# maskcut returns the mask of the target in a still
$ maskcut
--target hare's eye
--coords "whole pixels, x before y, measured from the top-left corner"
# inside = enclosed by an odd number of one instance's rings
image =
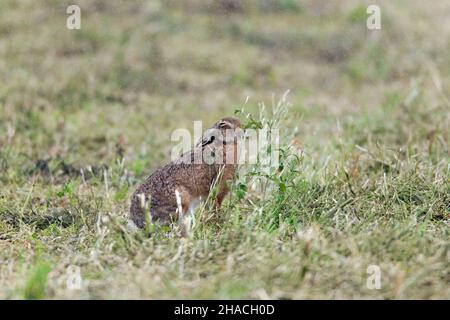
[[[229,124],[226,122],[223,122],[219,123],[219,128],[223,129],[228,128],[230,128]]]

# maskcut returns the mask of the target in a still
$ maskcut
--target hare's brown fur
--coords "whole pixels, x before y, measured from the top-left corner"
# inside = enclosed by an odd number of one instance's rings
[[[130,217],[137,227],[141,228],[145,227],[145,215],[143,205],[147,200],[150,204],[150,211],[152,220],[158,220],[166,224],[178,219],[176,191],[179,193],[182,211],[180,216],[188,215],[192,205],[199,200],[207,198],[213,185],[218,186],[218,192],[215,201],[216,208],[220,207],[223,200],[229,191],[228,184],[234,178],[237,164],[237,148],[238,140],[235,135],[231,141],[217,139],[212,135],[204,138],[195,148],[184,154],[179,158],[158,169],[139,186],[131,198]],[[237,131],[241,126],[239,119],[228,117],[219,121],[211,128],[225,136],[225,130]],[[217,161],[212,163],[205,160],[201,155],[212,156],[217,159],[222,156],[223,162]],[[227,158],[227,153],[232,160]]]

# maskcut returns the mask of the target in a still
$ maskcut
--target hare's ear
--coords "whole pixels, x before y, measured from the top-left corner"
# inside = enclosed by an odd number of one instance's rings
[[[211,143],[215,140],[215,136],[211,135],[211,136],[204,137],[197,145],[198,146],[204,147],[205,146]]]
[[[213,130],[209,129],[204,135],[202,139],[202,140],[199,141],[196,146],[199,147],[199,146],[203,147],[215,141],[217,133],[218,130]]]

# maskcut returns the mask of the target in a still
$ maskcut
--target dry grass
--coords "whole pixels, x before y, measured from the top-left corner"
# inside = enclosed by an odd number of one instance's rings
[[[82,30],[65,29],[67,1],[2,1],[0,6],[0,298],[385,298],[450,298],[449,286],[450,136],[450,26],[448,1],[376,1],[382,8],[383,30],[372,32],[365,28],[365,6],[358,1],[246,1],[239,8],[208,5],[203,1],[103,1],[78,1],[82,9]],[[303,152],[299,162],[270,178],[276,188],[268,194],[236,189],[220,217],[198,225],[191,240],[182,242],[172,233],[161,231],[149,239],[144,233],[129,234],[123,217],[128,209],[128,198],[138,182],[171,156],[170,132],[179,127],[192,128],[192,120],[202,120],[208,125],[242,107],[256,115],[260,100],[269,105],[289,88],[290,114],[281,120],[286,151],[289,145]],[[382,271],[382,289],[370,291],[366,286],[368,265],[378,264]],[[68,266],[79,266],[83,282],[80,290],[67,289]]]

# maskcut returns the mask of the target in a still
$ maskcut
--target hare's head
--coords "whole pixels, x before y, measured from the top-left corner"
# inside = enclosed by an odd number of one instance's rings
[[[236,142],[242,135],[241,123],[239,119],[232,117],[225,117],[215,123],[212,129],[216,132],[216,135],[224,144]]]
[[[237,142],[237,139],[241,137],[242,135],[241,123],[239,119],[232,117],[225,117],[217,122],[209,129],[205,133],[202,140],[197,144],[203,147],[212,143],[217,144],[215,145]]]
[[[226,117],[224,118],[223,118],[214,124],[213,128],[221,130],[233,130],[240,129],[241,127],[241,123],[239,119],[232,117]]]

